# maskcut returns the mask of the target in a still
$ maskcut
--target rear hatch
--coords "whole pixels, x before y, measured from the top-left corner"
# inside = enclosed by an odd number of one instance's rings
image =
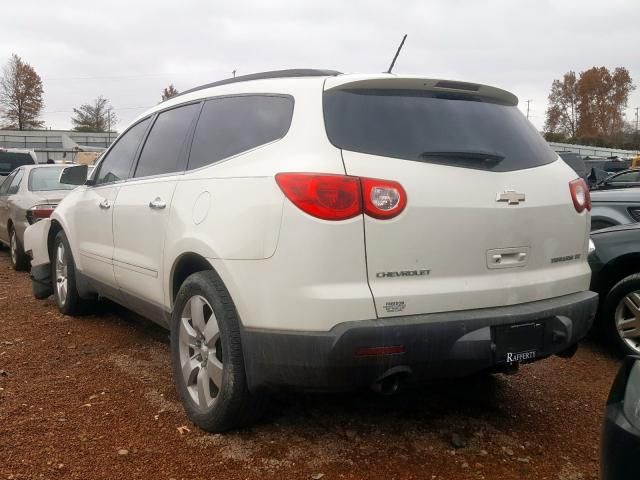
[[[398,181],[406,191],[407,206],[399,216],[388,220],[375,219],[365,215],[364,232],[369,283],[379,317],[483,308],[545,299],[588,289],[590,272],[586,260],[589,212],[578,213],[572,201],[569,185],[577,176],[551,149],[516,107],[517,99],[507,92],[490,87],[454,82],[387,77],[350,82],[342,77],[328,79],[325,86],[324,103],[325,124],[330,141],[342,151],[346,174]]]

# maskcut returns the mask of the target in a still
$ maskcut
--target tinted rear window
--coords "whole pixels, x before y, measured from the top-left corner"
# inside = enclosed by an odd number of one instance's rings
[[[35,164],[30,154],[26,153],[0,151],[0,173],[8,173],[12,171],[19,166]]]
[[[214,99],[207,101],[204,106],[195,131],[188,164],[189,170],[208,165],[279,139],[285,136],[291,124],[294,104],[293,99],[287,96],[267,95],[249,95]]]
[[[535,167],[550,163],[558,158],[541,136],[516,107],[487,102],[470,95],[457,95],[407,90],[359,89],[327,91],[324,95],[324,109],[325,125],[329,139],[335,146],[347,150],[394,158],[497,171],[510,171]]]
[[[35,168],[30,171],[28,187],[29,191],[69,190],[73,189],[77,186],[73,185],[61,184],[59,181],[60,174],[64,168],[55,168],[48,167],[44,168]]]

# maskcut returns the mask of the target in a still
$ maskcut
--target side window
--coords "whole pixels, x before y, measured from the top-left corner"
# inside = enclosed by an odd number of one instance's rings
[[[294,103],[292,98],[281,96],[253,95],[247,96],[229,97],[209,100],[205,103],[196,128],[190,154],[188,166],[189,170],[199,168],[281,138],[285,136],[291,124]]]
[[[195,114],[200,109],[200,104],[192,104],[175,108],[159,114],[145,142],[134,177],[142,177],[170,173],[182,170],[183,166],[179,165],[179,160],[187,141],[187,135]]]
[[[15,176],[8,190],[8,194],[11,195],[18,193],[19,187],[22,180],[23,176],[24,173],[22,169],[17,171]]]
[[[0,196],[3,195],[7,195],[8,193],[9,188],[17,172],[13,171],[10,175],[5,178],[3,182],[0,186]]]
[[[148,126],[150,119],[146,119],[136,125],[127,131],[117,142],[102,161],[96,176],[96,185],[113,182],[129,178],[129,174],[139,145],[142,140]]]

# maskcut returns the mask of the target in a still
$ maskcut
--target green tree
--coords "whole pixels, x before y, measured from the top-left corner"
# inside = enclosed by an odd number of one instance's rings
[[[72,109],[75,115],[71,120],[75,131],[86,132],[103,132],[112,131],[118,120],[116,115],[106,98],[99,96],[90,104],[84,104],[79,107]]]

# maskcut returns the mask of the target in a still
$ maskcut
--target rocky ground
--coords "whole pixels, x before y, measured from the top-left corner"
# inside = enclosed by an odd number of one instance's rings
[[[170,371],[167,333],[152,324],[113,306],[104,306],[99,313],[78,319],[60,315],[52,300],[38,301],[31,297],[28,275],[11,270],[6,249],[0,253],[0,479],[55,479],[59,478],[250,479],[280,478],[293,479],[521,479],[526,478],[572,480],[597,478],[599,440],[604,403],[620,360],[596,342],[589,341],[569,360],[553,358],[522,368],[517,375],[434,382],[418,390],[404,391],[393,397],[380,397],[368,392],[345,395],[284,394],[271,399],[267,417],[253,428],[223,435],[207,435],[188,422],[176,397]]]

